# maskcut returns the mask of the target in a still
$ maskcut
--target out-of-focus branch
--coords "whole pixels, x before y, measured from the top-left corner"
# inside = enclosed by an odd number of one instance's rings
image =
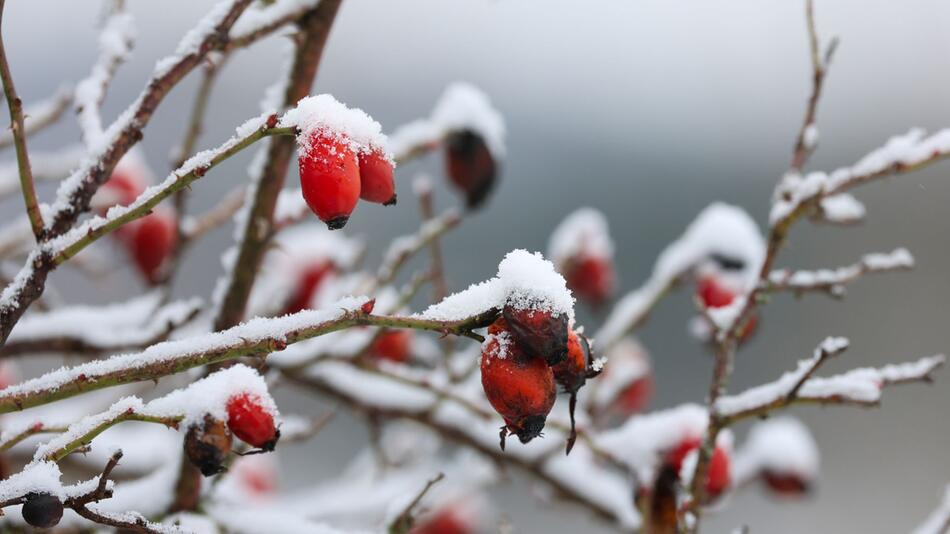
[[[246,206],[247,212],[235,261],[227,279],[227,285],[214,322],[214,330],[221,330],[239,323],[243,318],[250,293],[268,242],[273,232],[275,208],[295,146],[294,139],[280,139],[270,141],[260,175],[255,177],[249,193],[251,204]],[[321,0],[316,7],[308,11],[297,23],[300,29],[294,60],[286,86],[282,105],[286,107],[292,106],[309,93],[334,20],[342,0]]]
[[[900,248],[888,253],[867,254],[854,264],[834,269],[824,269],[813,271],[794,271],[786,269],[772,271],[764,288],[763,292],[774,292],[787,291],[800,295],[807,292],[823,292],[837,298],[844,296],[846,284],[850,283],[867,274],[909,270],[913,268],[914,260],[910,253],[904,248]]]
[[[16,91],[6,54],[2,36],[2,25],[5,0],[0,0],[0,73],[11,120],[11,130],[19,168],[20,184],[26,209],[36,241],[41,241],[44,230],[44,224],[43,217],[40,211],[27,150],[22,103]]]
[[[461,221],[461,214],[456,210],[450,209],[438,217],[424,222],[417,233],[397,238],[393,240],[382,261],[372,286],[368,289],[368,293],[373,293],[377,289],[391,283],[405,263],[422,249],[428,246],[442,235],[457,226]]]
[[[65,432],[67,427],[58,425],[48,425],[39,421],[23,429],[8,435],[6,430],[0,441],[0,452],[6,452],[21,442],[35,435],[47,433],[60,433]]]
[[[832,39],[823,54],[816,27],[812,0],[806,0],[806,15],[812,71],[812,90],[806,107],[806,111],[802,126],[797,138],[790,167],[790,172],[800,172],[817,145],[817,137],[818,133],[815,123],[818,103],[820,99],[826,75],[838,43],[838,39]]]
[[[431,255],[431,265],[430,270],[433,282],[433,291],[432,302],[441,302],[448,294],[448,288],[445,275],[443,258],[439,236],[434,236],[429,243]],[[423,176],[418,176],[413,183],[413,187],[418,199],[423,222],[427,223],[435,218],[433,192],[430,178]]]
[[[237,188],[228,193],[217,204],[207,211],[194,217],[183,218],[183,228],[185,244],[189,244],[203,236],[208,232],[228,222],[242,205],[245,197],[245,188]]]
[[[937,508],[914,530],[912,534],[946,534],[950,529],[950,486],[946,486],[943,498]]]
[[[72,102],[72,96],[69,90],[62,89],[48,99],[29,106],[24,112],[24,134],[28,137],[37,133],[54,124],[61,118]],[[0,149],[14,145],[15,139],[12,133],[2,132],[0,136]],[[33,162],[34,174],[38,174],[35,162]],[[39,179],[38,175],[33,178]]]
[[[423,488],[416,495],[412,500],[391,523],[388,529],[389,534],[408,534],[413,528],[415,521],[414,513],[420,502],[433,486],[444,479],[445,474],[440,472],[433,478],[427,481]]]

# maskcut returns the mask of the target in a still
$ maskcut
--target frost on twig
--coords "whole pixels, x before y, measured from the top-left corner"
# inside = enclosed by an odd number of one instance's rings
[[[912,382],[928,382],[933,372],[945,362],[945,356],[939,355],[923,358],[914,362],[890,365],[880,368],[860,368],[830,377],[813,377],[814,373],[827,359],[840,353],[848,346],[845,338],[828,338],[817,348],[813,357],[800,362],[796,370],[786,373],[776,381],[749,389],[736,395],[719,397],[714,405],[713,410],[717,417],[726,422],[731,422],[752,416],[761,415],[797,403],[875,405],[879,402],[883,387]]]
[[[908,270],[914,267],[914,258],[906,248],[899,248],[889,253],[874,253],[865,255],[857,262],[851,265],[834,269],[823,269],[811,271],[803,270],[794,271],[787,269],[772,271],[763,290],[772,292],[789,291],[798,294],[809,292],[824,292],[833,297],[844,297],[846,284],[850,283],[867,274]]]

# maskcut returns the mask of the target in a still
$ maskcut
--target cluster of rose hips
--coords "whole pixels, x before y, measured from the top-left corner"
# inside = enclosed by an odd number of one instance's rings
[[[233,435],[250,445],[264,452],[272,451],[281,435],[272,414],[263,406],[257,396],[242,392],[229,398],[226,405],[227,421],[220,421],[207,414],[202,421],[193,424],[189,427],[185,440],[185,452],[190,462],[198,468],[204,476],[215,475],[225,470],[225,463],[231,450]]]
[[[309,134],[307,150],[302,150],[298,156],[299,172],[303,197],[312,211],[332,230],[344,228],[359,199],[390,206],[397,202],[393,175],[394,163],[389,155],[380,147],[356,147],[345,134],[327,129],[319,129]]]
[[[527,443],[541,434],[547,417],[555,401],[557,384],[570,396],[570,413],[572,426],[567,447],[569,453],[575,440],[574,413],[577,393],[587,380],[600,373],[594,369],[589,342],[585,337],[569,328],[567,315],[536,307],[520,307],[509,302],[504,307],[501,315],[488,329],[489,335],[482,348],[480,366],[483,389],[489,402],[505,421],[500,433],[502,450],[508,435],[515,434],[522,443]]]
[[[154,284],[161,281],[164,266],[174,250],[177,243],[177,225],[174,211],[163,207],[158,207],[146,216],[123,225],[113,234],[117,241],[126,249],[138,271],[148,283]],[[125,206],[130,204],[143,193],[148,184],[148,180],[138,168],[120,163],[106,182],[102,185],[93,201],[99,214],[104,216],[109,207],[116,205]]]

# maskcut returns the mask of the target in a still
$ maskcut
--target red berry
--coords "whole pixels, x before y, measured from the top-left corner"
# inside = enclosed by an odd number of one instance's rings
[[[731,460],[728,452],[724,447],[717,445],[714,450],[708,465],[706,484],[706,493],[711,498],[715,498],[721,495],[731,484]],[[684,439],[672,450],[666,456],[665,464],[673,468],[677,473],[681,471],[683,462],[688,454],[697,449],[701,444],[701,439],[697,437],[689,437]]]
[[[502,447],[503,449],[505,432],[516,434],[522,443],[527,443],[539,435],[555,400],[556,390],[553,372],[543,360],[529,355],[521,347],[504,320],[500,318],[489,329],[490,337],[483,346],[480,364],[482,383],[486,396],[493,407],[505,420],[506,426],[502,428]]]
[[[145,190],[145,181],[141,178],[130,174],[128,170],[123,170],[117,169],[112,174],[108,180],[101,186],[114,195],[116,199],[116,204],[123,206],[131,204]]]
[[[359,167],[356,155],[350,147],[346,138],[319,131],[311,135],[309,149],[298,157],[299,169],[302,191],[305,200],[311,209],[331,230],[343,228],[356,205],[361,192]]]
[[[404,362],[408,360],[410,356],[410,347],[412,339],[412,333],[408,330],[390,330],[380,335],[373,343],[369,353],[378,358],[395,362]]]
[[[278,440],[280,435],[275,425],[273,415],[262,406],[258,398],[247,393],[243,393],[230,398],[227,403],[228,421],[228,428],[241,440],[255,447],[268,451],[273,450]]]
[[[567,392],[572,393],[580,389],[586,380],[590,363],[590,351],[588,341],[572,331],[568,331],[568,355],[566,359],[552,367],[556,382]]]
[[[595,307],[602,305],[612,294],[615,284],[615,276],[613,266],[609,259],[587,255],[568,262],[565,277],[568,287],[580,298],[588,302]]]
[[[689,437],[680,441],[675,448],[668,452],[666,456],[665,463],[675,469],[677,473],[680,472],[684,460],[689,453],[701,445],[701,439],[697,437]]]
[[[330,262],[320,261],[310,265],[309,267],[305,269],[299,279],[292,295],[288,301],[284,309],[284,314],[289,314],[298,312],[309,308],[312,300],[314,296],[317,292],[321,284],[328,276],[334,272],[334,267]]]
[[[770,470],[764,470],[761,474],[762,480],[771,491],[780,496],[787,497],[797,497],[806,494],[810,489],[808,481],[804,478],[795,473],[786,473]]]
[[[617,398],[616,405],[617,409],[627,417],[641,412],[647,407],[652,396],[654,386],[652,376],[650,375],[644,375],[634,381],[621,391]]]
[[[441,510],[434,515],[412,529],[409,534],[474,534],[470,524],[453,509],[450,506]]]
[[[699,280],[697,286],[697,294],[707,308],[716,308],[729,306],[736,297],[736,293],[727,287],[714,276],[706,276]]]
[[[134,262],[142,275],[151,283],[156,283],[160,281],[163,267],[166,260],[172,253],[177,241],[177,230],[175,217],[168,211],[157,210],[140,220],[129,230],[128,245],[131,250]]]
[[[503,316],[507,323],[507,327],[518,343],[529,355],[537,357],[545,361],[552,366],[564,361],[567,357],[568,351],[568,316],[563,313],[556,315],[550,311],[527,308],[517,308],[508,303],[503,310]]]
[[[369,202],[379,203],[385,205],[392,205],[396,203],[396,195],[393,174],[393,166],[385,154],[377,150],[360,153],[358,157],[361,185],[360,198]]]
[[[470,130],[466,130],[449,135],[446,144],[446,159],[447,173],[450,179],[466,195],[466,203],[469,208],[479,207],[483,203],[494,184],[496,176],[496,164],[486,143],[480,135]]]

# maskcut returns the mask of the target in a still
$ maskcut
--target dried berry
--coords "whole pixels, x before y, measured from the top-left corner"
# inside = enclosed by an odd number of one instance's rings
[[[332,230],[343,228],[347,222],[360,197],[361,186],[358,160],[356,155],[345,138],[318,130],[312,134],[309,140],[309,149],[298,156],[299,171],[303,197],[312,211]]]
[[[500,318],[489,327],[489,336],[483,345],[480,364],[482,383],[486,396],[493,407],[506,421],[501,431],[501,446],[503,450],[507,434],[516,434],[523,444],[540,435],[556,397],[556,389],[553,372],[545,362],[526,353],[513,335],[504,319]]]
[[[185,437],[185,453],[191,463],[200,469],[201,473],[206,476],[215,475],[225,470],[224,463],[231,450],[232,442],[232,436],[225,423],[206,415],[202,423],[191,425]]]
[[[21,511],[24,520],[30,525],[37,528],[48,529],[57,525],[63,516],[64,509],[62,501],[58,497],[45,493],[31,493],[27,495]]]
[[[553,373],[556,381],[570,397],[569,404],[569,412],[571,424],[571,428],[566,450],[568,454],[573,447],[576,437],[575,419],[574,415],[577,401],[577,393],[587,380],[599,374],[599,371],[595,371],[592,366],[593,360],[591,353],[590,344],[587,338],[569,330],[568,339],[568,356],[564,361],[552,367]]]
[[[447,173],[451,181],[465,194],[467,208],[478,208],[487,197],[495,182],[497,170],[495,161],[484,139],[478,134],[470,130],[465,130],[449,135],[446,142],[446,159]]]
[[[263,406],[259,397],[246,393],[230,397],[227,404],[228,419],[227,426],[242,441],[266,451],[272,451],[276,445],[280,435],[271,412]]]
[[[565,313],[556,314],[552,311],[529,307],[517,307],[509,303],[503,308],[503,316],[513,336],[518,343],[528,354],[542,359],[552,366],[559,364],[567,358],[568,348],[568,317]]]

